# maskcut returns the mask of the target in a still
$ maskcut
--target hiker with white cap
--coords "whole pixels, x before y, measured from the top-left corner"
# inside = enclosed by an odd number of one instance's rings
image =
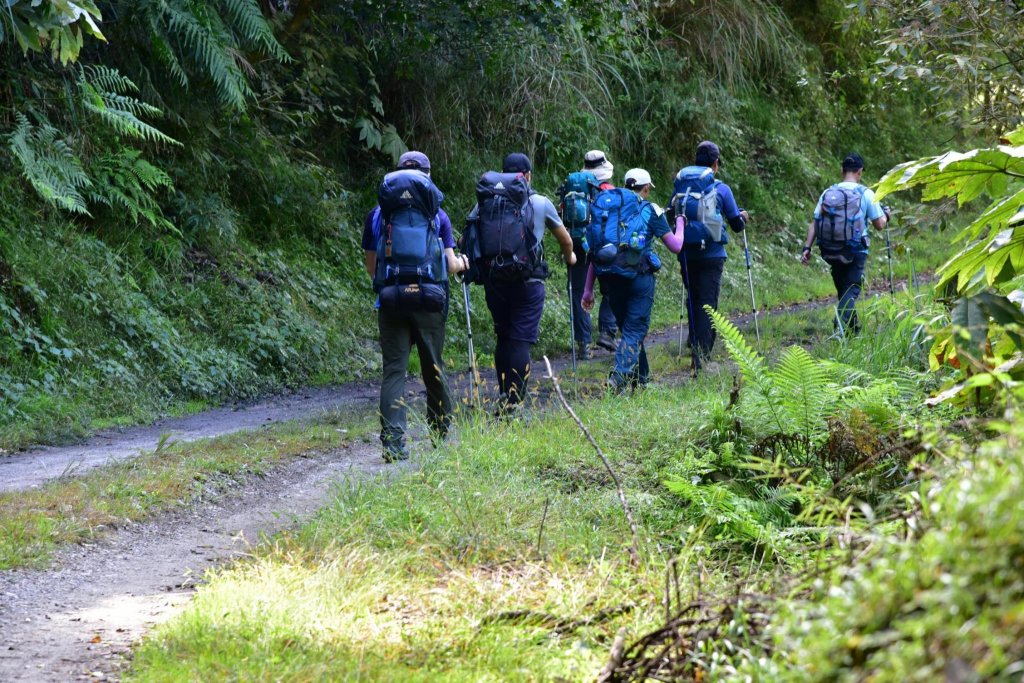
[[[595,341],[596,345],[610,351],[615,351],[618,328],[615,317],[602,289],[602,298],[598,314],[598,335]],[[607,155],[602,150],[591,150],[585,154],[583,171],[592,172],[599,182],[598,190],[603,191],[615,188],[612,182],[614,170],[613,164],[607,159]],[[580,303],[588,265],[578,261],[574,274],[573,288],[574,292],[580,292],[579,299],[575,302],[576,310],[580,311],[586,320],[586,338],[589,343],[591,335],[591,322],[589,313],[582,310]],[[581,338],[580,334],[581,328],[577,326],[577,339]]]
[[[453,404],[444,368],[443,351],[449,296],[448,275],[461,272],[468,267],[468,258],[454,254],[455,243],[450,219],[440,206],[444,196],[430,179],[430,162],[426,154],[410,150],[401,156],[396,171],[386,175],[378,190],[379,204],[366,216],[362,239],[366,268],[377,294],[376,304],[382,357],[382,378],[380,400],[381,439],[385,461],[392,462],[409,458],[405,445],[406,407],[404,391],[409,355],[414,344],[417,348],[424,385],[426,389],[428,421],[435,444],[444,441],[449,429]]]
[[[616,391],[646,386],[650,373],[644,342],[650,325],[655,289],[655,274],[661,267],[661,260],[653,250],[655,238],[659,238],[673,254],[682,250],[682,229],[672,230],[666,220],[663,210],[647,198],[654,187],[650,174],[642,168],[633,168],[625,174],[625,189],[611,189],[600,194],[595,202],[593,219],[588,234],[592,257],[582,302],[584,308],[590,310],[594,304],[593,280],[598,279],[622,334],[615,353],[615,362],[608,381],[610,387]]]

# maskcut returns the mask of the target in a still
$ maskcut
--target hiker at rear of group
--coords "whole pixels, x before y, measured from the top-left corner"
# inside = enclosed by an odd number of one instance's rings
[[[661,239],[671,252],[678,253],[682,247],[682,230],[671,231],[662,209],[648,200],[650,192],[654,187],[649,172],[636,167],[625,174],[625,189],[611,189],[599,194],[594,205],[594,218],[587,233],[592,256],[582,301],[583,308],[590,311],[594,304],[594,281],[599,280],[615,317],[621,336],[616,348],[614,365],[608,380],[609,387],[615,392],[645,387],[650,379],[650,371],[645,348],[645,338],[650,326],[655,290],[655,276],[662,263],[654,251],[654,239]]]
[[[565,263],[571,267],[576,261],[572,240],[552,202],[531,189],[532,165],[525,153],[511,153],[505,158],[501,173],[489,172],[483,174],[477,183],[477,204],[469,213],[461,250],[470,256],[471,264],[469,279],[484,286],[486,302],[493,320],[496,343],[494,354],[499,392],[499,403],[496,414],[502,417],[516,415],[526,395],[531,368],[530,348],[538,341],[545,297],[545,281],[550,270],[544,259],[542,241],[545,230],[550,231],[557,240]]]
[[[453,404],[442,357],[449,298],[448,276],[466,270],[468,259],[454,254],[455,245],[450,219],[440,206],[444,196],[430,179],[430,162],[425,154],[411,150],[401,156],[397,170],[386,175],[378,188],[378,205],[366,216],[362,239],[366,268],[377,294],[376,304],[383,367],[380,400],[381,439],[384,459],[389,462],[409,458],[405,437],[407,425],[407,405],[403,398],[409,355],[414,344],[417,350],[427,397],[427,418],[434,444],[442,443],[449,431]]]
[[[749,218],[748,212],[739,208],[730,187],[716,178],[722,163],[719,147],[712,141],[702,141],[697,147],[693,165],[682,168],[674,179],[674,194],[669,207],[670,216],[685,215],[684,246],[678,257],[687,297],[686,308],[688,315],[688,344],[692,353],[692,365],[694,372],[699,372],[711,354],[716,338],[710,317],[704,307],[709,306],[714,310],[718,309],[723,269],[727,256],[725,246],[728,242],[728,232],[724,228],[726,223],[736,232],[744,231]]]
[[[844,157],[841,166],[841,180],[824,191],[820,197],[809,225],[801,256],[802,264],[810,263],[812,245],[817,239],[822,258],[829,264],[837,295],[837,306],[832,325],[842,334],[857,335],[861,329],[855,306],[862,289],[864,271],[870,243],[869,224],[885,231],[889,218],[888,210],[878,204],[871,189],[861,184],[864,166],[863,158],[855,152]]]
[[[581,302],[589,264],[589,246],[586,236],[586,231],[592,216],[592,204],[598,193],[613,188],[612,182],[614,167],[602,150],[591,150],[585,154],[583,167],[579,172],[571,173],[563,184],[560,192],[562,221],[573,240],[576,264],[568,269],[571,281],[574,334],[578,349],[577,357],[589,360],[592,356],[591,345],[594,341],[591,314],[582,308]],[[602,296],[598,317],[598,334],[596,345],[609,350],[614,350],[617,325],[608,300]]]

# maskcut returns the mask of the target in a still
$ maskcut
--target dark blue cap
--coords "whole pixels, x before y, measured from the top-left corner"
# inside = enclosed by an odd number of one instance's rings
[[[720,149],[713,141],[702,141],[697,147],[695,157],[695,164],[699,166],[706,166],[710,167],[715,161],[720,159]]]
[[[508,173],[526,173],[532,171],[532,166],[529,158],[524,153],[510,153],[505,158],[503,164],[503,172]]]
[[[857,152],[851,152],[842,160],[842,169],[845,171],[856,171],[864,168],[864,160]]]

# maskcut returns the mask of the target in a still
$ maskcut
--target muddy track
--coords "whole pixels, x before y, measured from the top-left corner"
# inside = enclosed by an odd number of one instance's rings
[[[154,450],[162,437],[167,434],[173,441],[187,442],[252,429],[278,422],[315,417],[324,412],[341,408],[362,407],[372,408],[378,399],[379,383],[364,381],[329,387],[313,388],[274,397],[258,402],[214,409],[186,417],[161,420],[152,425],[100,432],[79,445],[46,447],[0,457],[0,492],[29,489],[63,476],[72,476],[107,463],[137,457],[140,452]],[[760,310],[759,318],[763,323],[775,315],[825,307],[834,304],[834,297]],[[678,343],[680,325],[649,334],[647,341],[648,347]],[[467,372],[456,372],[451,375],[455,391],[462,395],[469,395]],[[486,387],[495,386],[493,371],[481,367],[482,378]],[[552,359],[556,370],[564,374],[569,364],[568,357]],[[750,312],[731,318],[741,327],[753,322]],[[410,381],[410,398],[421,398],[422,386]],[[606,362],[610,355],[600,350],[592,362]],[[877,286],[865,292],[865,297],[883,291]]]
[[[167,620],[186,606],[205,570],[246,555],[260,540],[314,514],[329,499],[331,487],[347,478],[371,475],[395,467],[382,465],[376,445],[359,444],[329,452],[294,459],[261,478],[251,478],[226,493],[218,494],[186,510],[120,531],[99,543],[74,547],[60,553],[53,570],[43,571],[21,570],[0,574],[0,681],[33,681],[116,680],[131,645],[155,625]]]

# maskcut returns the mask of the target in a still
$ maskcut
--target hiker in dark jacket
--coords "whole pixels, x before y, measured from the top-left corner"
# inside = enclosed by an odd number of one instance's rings
[[[589,264],[589,256],[577,247],[577,263],[572,269],[574,301],[574,318],[576,339],[581,343],[581,357],[589,359],[592,355],[588,347],[592,340],[592,323],[590,313],[582,308],[581,301]],[[585,154],[582,171],[593,173],[599,183],[598,190],[603,191],[616,187],[612,184],[614,165],[607,159],[607,155],[602,150],[591,150]],[[602,291],[602,297],[598,315],[598,335],[594,345],[610,351],[615,351],[618,327],[609,302],[604,296]]]
[[[864,271],[869,249],[869,226],[873,225],[880,231],[885,230],[890,213],[876,201],[872,190],[861,184],[864,165],[864,159],[857,153],[851,153],[843,159],[841,166],[841,181],[825,190],[819,199],[814,212],[814,218],[810,223],[801,256],[802,263],[809,264],[811,249],[817,237],[823,258],[830,265],[833,281],[837,291],[837,315],[834,323],[845,333],[858,334],[860,326],[855,307],[855,303],[861,292]]]
[[[544,280],[547,276],[547,264],[543,262],[541,244],[545,231],[550,231],[558,242],[564,261],[570,266],[576,263],[571,236],[564,226],[555,206],[549,199],[528,188],[532,175],[532,165],[526,154],[512,153],[505,158],[501,173],[525,180],[528,193],[528,205],[525,210],[529,215],[530,241],[534,245],[537,261],[533,270],[521,278],[507,280],[497,276],[497,266],[483,268],[482,282],[485,290],[486,302],[493,319],[496,342],[494,355],[500,395],[500,401],[497,413],[502,416],[513,415],[525,399],[531,368],[530,348],[539,340],[540,324],[545,298]],[[470,225],[483,225],[479,204],[471,210],[468,219]]]
[[[589,236],[594,257],[590,263],[582,304],[587,311],[594,306],[594,281],[596,276],[613,312],[621,337],[616,349],[614,366],[607,381],[613,391],[647,386],[650,373],[645,347],[645,338],[649,329],[655,290],[655,274],[661,267],[660,260],[653,251],[655,239],[659,239],[675,254],[682,248],[683,230],[672,231],[661,208],[647,199],[654,186],[649,173],[637,167],[628,171],[625,177],[625,189],[613,189],[600,195],[595,202],[595,216]],[[604,217],[608,218],[604,228],[597,227]],[[606,227],[618,223],[614,228]]]
[[[744,231],[749,218],[748,213],[738,207],[730,187],[715,178],[721,163],[719,147],[711,141],[703,141],[697,147],[693,166],[685,167],[677,174],[674,184],[675,195],[671,204],[675,212],[685,203],[686,221],[684,247],[678,257],[684,284],[687,291],[687,310],[689,314],[689,345],[691,349],[693,369],[698,373],[711,353],[716,337],[710,318],[704,309],[706,305],[717,311],[729,233],[724,228],[725,223],[736,232]],[[701,208],[704,199],[709,201],[705,210]]]
[[[435,443],[443,442],[451,422],[452,400],[445,372],[442,350],[444,345],[448,290],[447,275],[462,272],[468,267],[467,259],[454,253],[455,244],[450,219],[443,209],[438,208],[435,216],[437,235],[443,250],[444,267],[438,277],[442,282],[439,293],[443,300],[436,305],[425,307],[410,305],[388,306],[389,300],[382,306],[381,299],[391,293],[391,288],[382,291],[376,302],[382,359],[382,378],[379,409],[384,460],[390,462],[409,458],[405,443],[407,407],[403,397],[409,356],[412,346],[416,346],[427,397],[427,418]],[[382,231],[386,229],[379,204],[366,216],[362,239],[367,274],[376,282],[382,277],[378,271],[378,260],[386,257],[378,252],[382,244]],[[430,175],[430,162],[426,155],[414,150],[401,155],[397,169]]]

